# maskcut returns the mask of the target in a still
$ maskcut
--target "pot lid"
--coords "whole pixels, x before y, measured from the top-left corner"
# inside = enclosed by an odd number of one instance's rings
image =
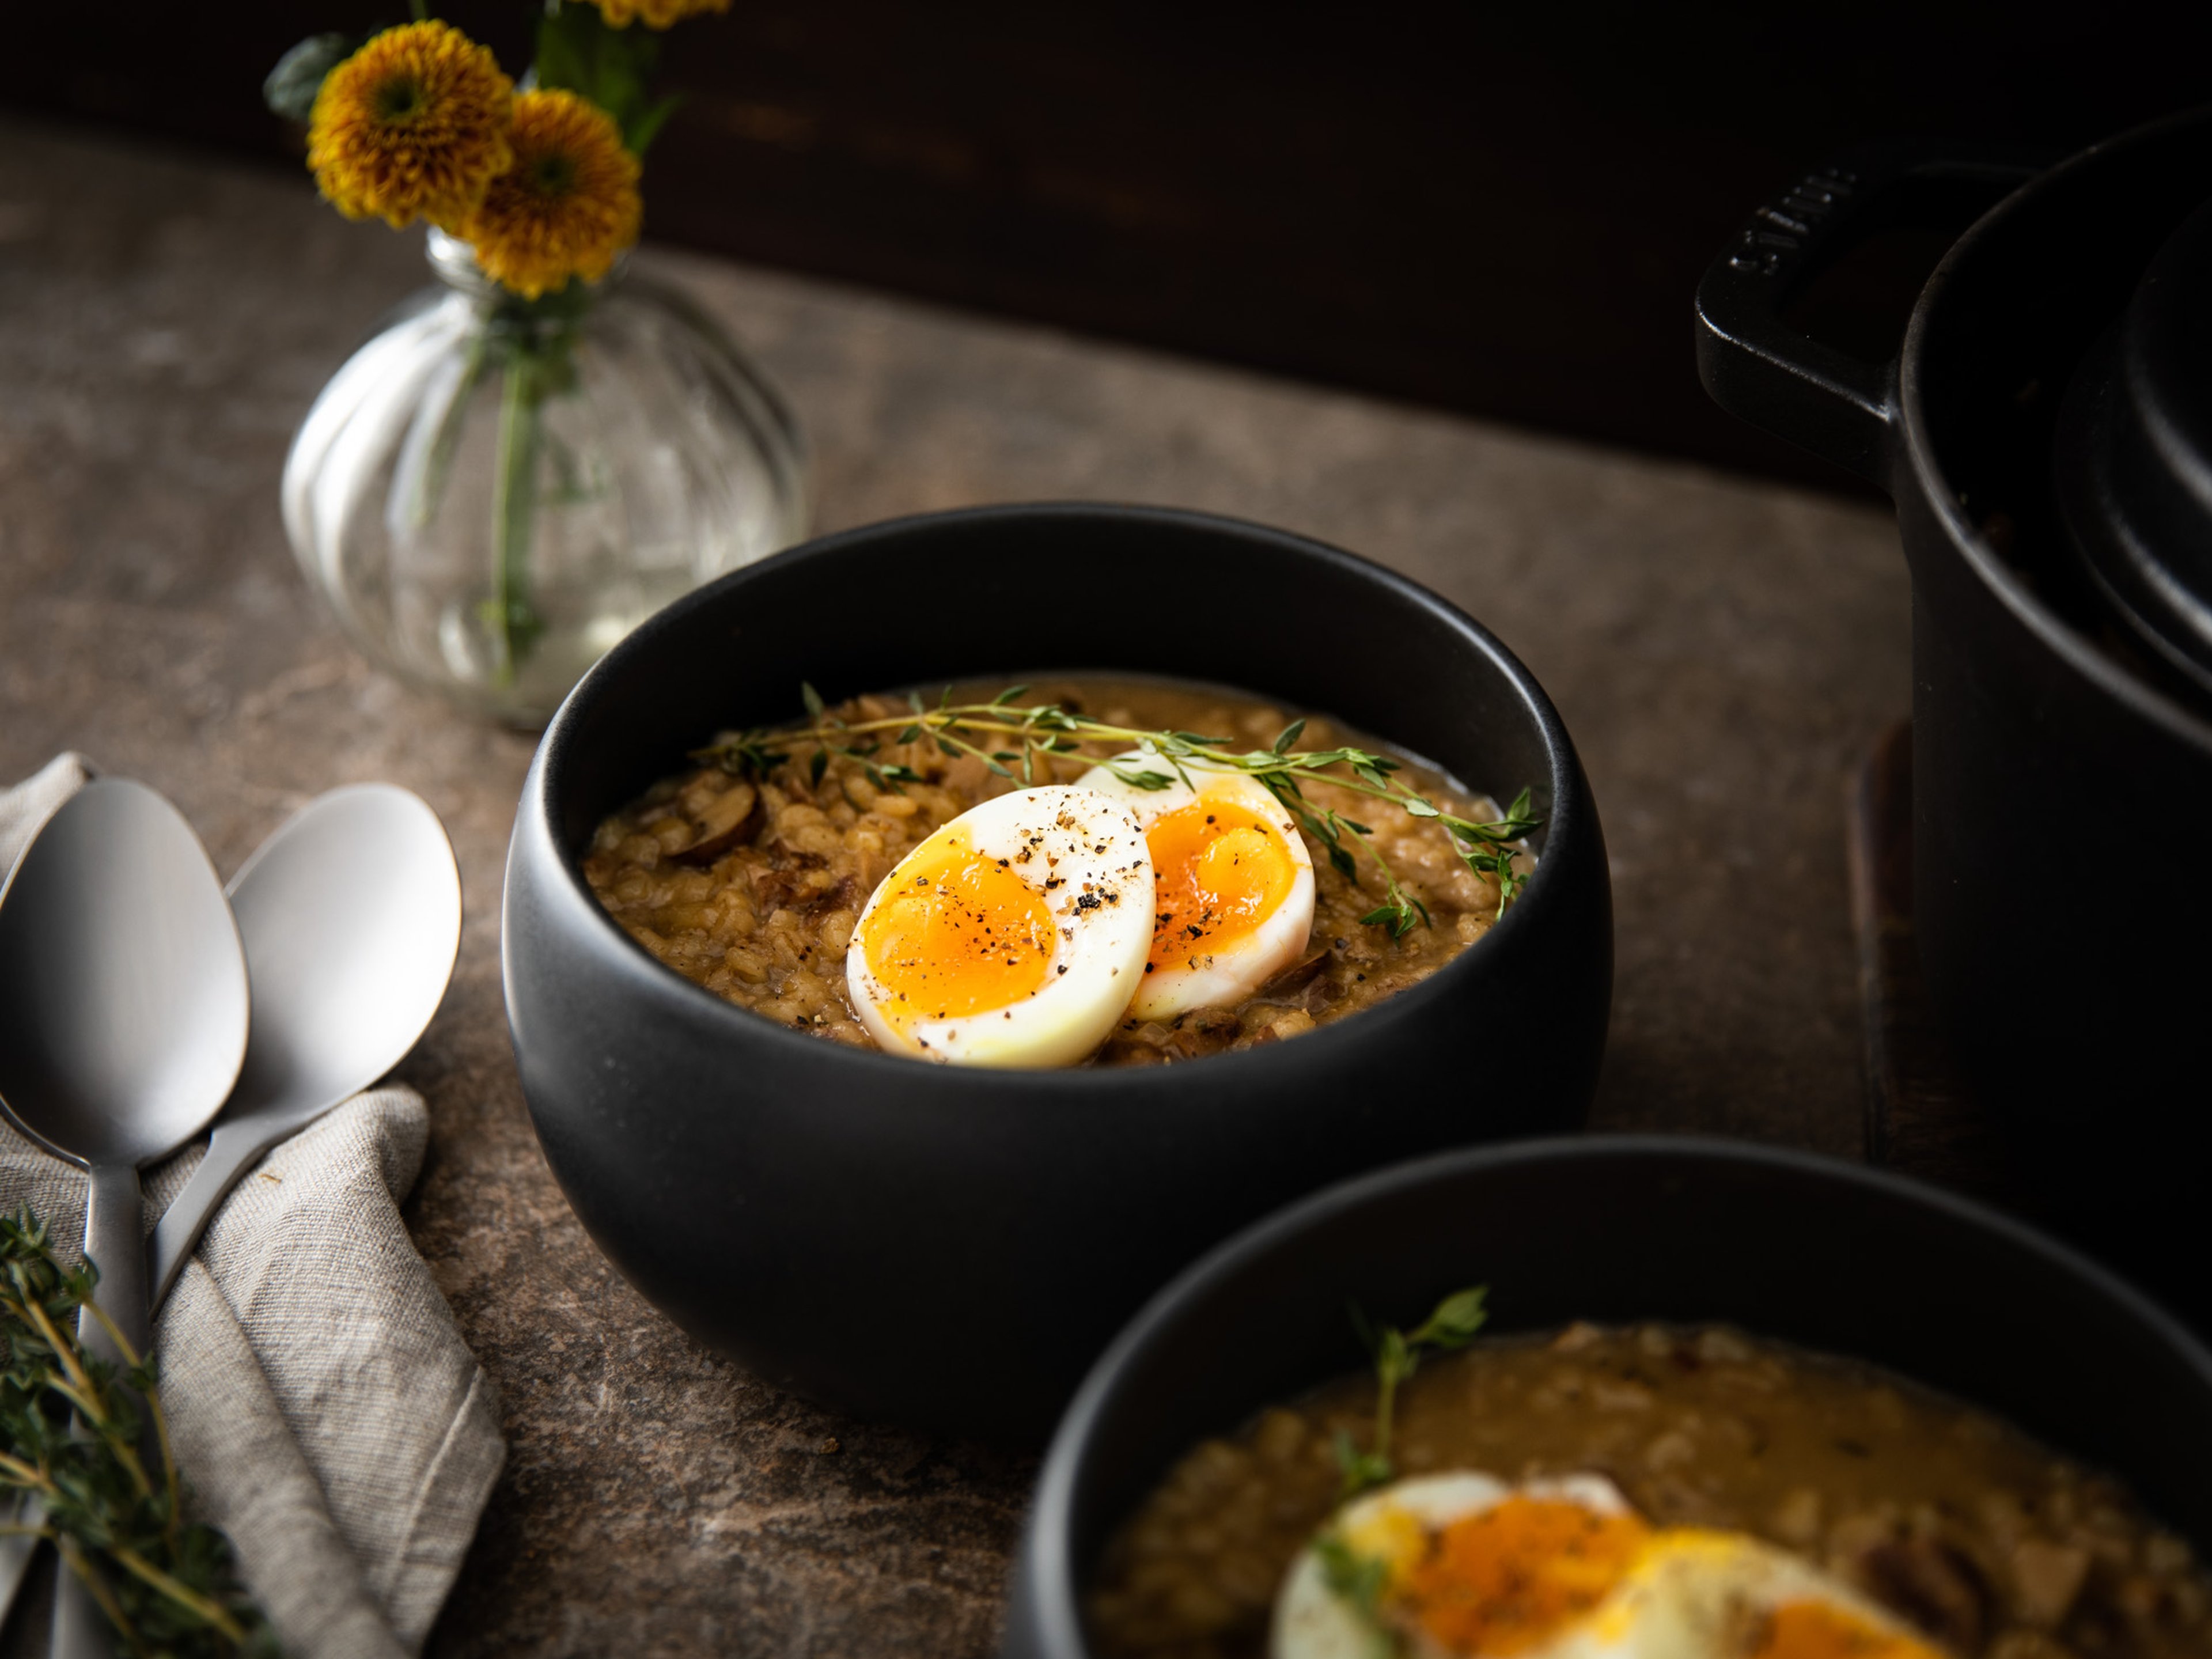
[[[2207,690],[2212,690],[2212,201],[2187,218],[2152,260],[2122,317],[2086,356],[2067,395],[2056,436],[2057,505],[2083,562],[2119,617],[2153,649]]]

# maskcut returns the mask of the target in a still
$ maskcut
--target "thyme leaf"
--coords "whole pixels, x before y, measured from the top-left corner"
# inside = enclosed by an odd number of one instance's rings
[[[1368,1637],[1371,1649],[1379,1659],[1389,1659],[1401,1650],[1382,1619],[1382,1601],[1389,1574],[1387,1564],[1379,1559],[1358,1555],[1338,1530],[1332,1528],[1317,1536],[1311,1546],[1328,1589],[1348,1605]]]

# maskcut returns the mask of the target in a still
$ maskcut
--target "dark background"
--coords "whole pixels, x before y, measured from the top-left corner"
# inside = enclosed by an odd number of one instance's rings
[[[669,35],[664,78],[693,94],[650,157],[648,234],[758,261],[1594,439],[1847,489],[1842,477],[1718,413],[1698,389],[1689,350],[1689,301],[1700,271],[1753,204],[1850,143],[1904,137],[2019,146],[2052,156],[2212,94],[2212,14],[2205,7],[1880,1],[1852,9],[1599,3],[1571,6],[899,5],[885,0],[736,0],[730,15],[688,21]],[[298,36],[404,15],[402,0],[228,0],[218,4],[11,6],[0,104],[297,166],[297,138],[259,106],[259,77]],[[1877,339],[1941,240],[1892,249],[1846,296],[1869,308],[1858,332]],[[520,70],[529,56],[528,6],[460,0],[438,8]]]

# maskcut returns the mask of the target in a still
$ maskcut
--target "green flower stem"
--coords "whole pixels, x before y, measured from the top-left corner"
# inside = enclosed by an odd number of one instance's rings
[[[416,488],[408,508],[410,526],[418,535],[428,526],[442,504],[464,433],[472,398],[485,370],[489,352],[489,332],[480,326],[470,334],[459,380],[433,439],[423,465],[416,475]]]
[[[511,340],[503,374],[493,506],[495,546],[495,584],[489,618],[499,647],[495,677],[501,686],[512,685],[518,664],[526,657],[544,628],[531,601],[529,562],[536,518],[536,477],[541,435],[545,376],[538,349],[525,337]]]

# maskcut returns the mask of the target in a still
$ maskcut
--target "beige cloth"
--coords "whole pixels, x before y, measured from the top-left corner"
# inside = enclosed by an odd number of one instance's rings
[[[410,1088],[391,1085],[363,1092],[268,1154],[228,1196],[160,1313],[155,1336],[177,1455],[202,1516],[231,1536],[244,1576],[292,1659],[391,1659],[418,1650],[456,1576],[505,1455],[492,1386],[463,1342],[451,1311],[409,1237],[397,1206],[419,1174],[428,1131],[426,1105]],[[83,1229],[84,1177],[0,1123],[0,1206],[30,1203],[72,1253]],[[91,774],[80,757],[66,754],[0,799],[0,872],[39,827]],[[199,1161],[195,1146],[148,1175],[148,1230]]]

